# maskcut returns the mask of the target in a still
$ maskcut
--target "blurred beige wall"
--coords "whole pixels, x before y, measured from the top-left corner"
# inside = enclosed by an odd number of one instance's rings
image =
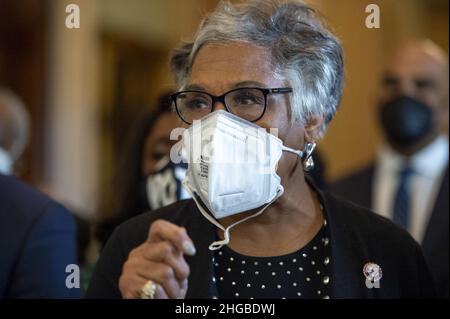
[[[70,207],[73,211],[92,214],[96,204],[98,181],[97,161],[99,156],[98,151],[98,123],[97,119],[98,95],[98,47],[96,34],[98,27],[98,8],[93,1],[88,0],[70,1],[53,0],[49,17],[49,41],[47,101],[50,115],[46,122],[47,132],[47,141],[50,152],[46,154],[45,187],[47,191]],[[68,3],[76,3],[80,6],[81,18],[81,29],[69,29],[65,27],[66,14],[65,9]]]
[[[217,5],[218,0],[130,0],[126,1],[120,0],[96,0],[97,4],[100,9],[99,16],[102,31],[117,35],[123,38],[129,38],[144,45],[151,47],[159,47],[161,51],[165,51],[168,57],[172,48],[178,45],[181,40],[190,38],[195,31],[203,15],[213,9]],[[151,84],[158,86],[156,91],[163,91],[173,86],[172,78],[168,71],[167,63],[162,63],[160,69],[158,70],[160,81]]]

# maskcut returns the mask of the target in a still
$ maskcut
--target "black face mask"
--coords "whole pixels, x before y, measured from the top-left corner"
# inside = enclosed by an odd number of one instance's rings
[[[182,163],[176,164],[172,163],[168,157],[162,159],[160,163],[166,162],[158,171],[143,178],[140,183],[139,190],[139,196],[141,204],[146,210],[154,210],[173,203],[179,200],[188,198],[189,196],[182,186],[182,181],[185,176],[187,168],[187,163]]]
[[[409,146],[421,140],[429,134],[433,127],[433,114],[431,108],[416,99],[406,96],[401,96],[392,100],[381,106],[379,114],[381,123],[387,138],[394,144],[402,146]]]

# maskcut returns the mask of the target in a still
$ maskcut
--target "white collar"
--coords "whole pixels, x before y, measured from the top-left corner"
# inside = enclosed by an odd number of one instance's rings
[[[12,172],[13,162],[11,157],[7,151],[0,147],[0,174],[8,175],[12,174]]]
[[[410,160],[411,166],[415,173],[431,178],[434,178],[439,176],[448,164],[449,146],[448,136],[442,135],[438,137],[431,143],[417,153],[412,156]],[[398,172],[405,166],[406,158],[387,145],[383,145],[377,155],[378,163],[382,169],[391,172]]]

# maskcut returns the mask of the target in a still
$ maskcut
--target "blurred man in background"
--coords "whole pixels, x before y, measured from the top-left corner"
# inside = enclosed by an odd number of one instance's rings
[[[441,297],[449,297],[449,246],[448,155],[448,137],[443,132],[448,125],[449,97],[448,79],[449,75],[448,55],[440,48],[429,40],[422,40],[409,43],[400,47],[387,62],[381,84],[377,108],[380,125],[384,133],[386,143],[379,149],[378,156],[370,166],[335,183],[332,188],[335,193],[356,203],[371,208],[376,212],[390,219],[409,231],[416,240],[421,243]]]
[[[29,116],[28,112],[20,98],[11,91],[0,87],[0,173],[10,175],[14,173],[14,166],[18,161],[26,148],[29,138]]]
[[[41,193],[12,176],[14,163],[18,160],[26,147],[29,133],[28,124],[28,114],[22,102],[11,92],[5,89],[0,89],[0,262],[0,298],[71,298],[80,296],[80,291],[76,286],[77,277],[69,281],[69,288],[66,280],[71,273],[66,271],[68,265],[77,264],[76,249],[76,228],[73,218],[65,208]]]

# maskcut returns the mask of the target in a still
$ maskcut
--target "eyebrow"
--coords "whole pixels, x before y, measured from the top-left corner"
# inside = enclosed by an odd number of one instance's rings
[[[265,88],[268,86],[267,85],[261,82],[255,81],[242,81],[231,85],[230,90],[238,88],[249,87],[254,87]],[[190,84],[183,88],[183,90],[192,90],[207,91],[207,90],[204,86],[197,84]]]

